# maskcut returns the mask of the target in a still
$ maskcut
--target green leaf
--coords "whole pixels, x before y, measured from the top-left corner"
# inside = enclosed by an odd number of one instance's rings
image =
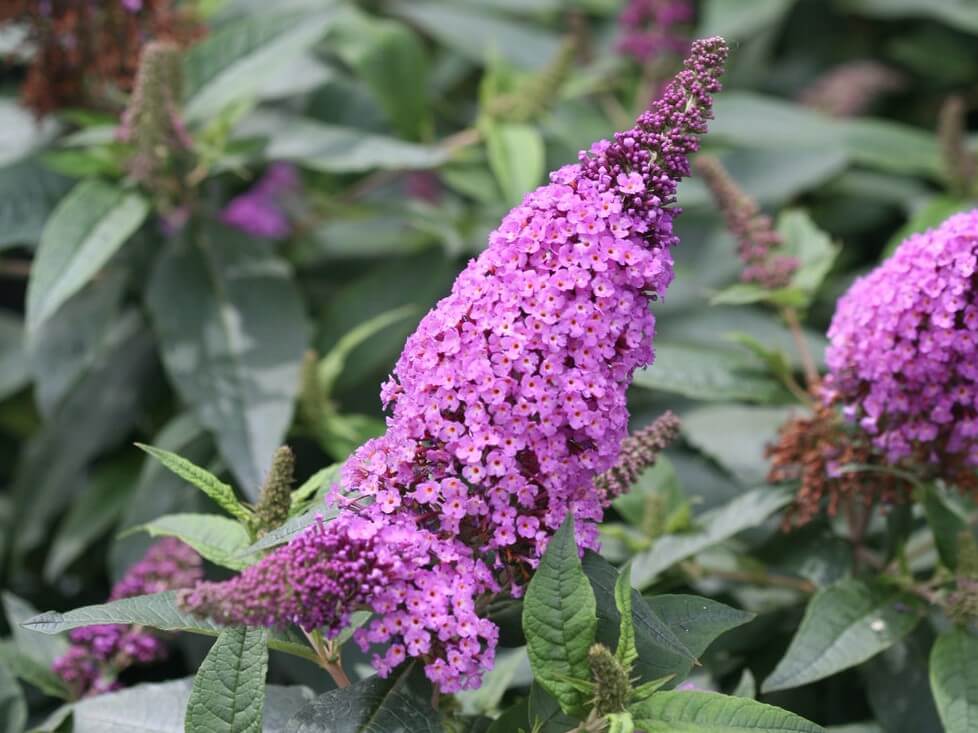
[[[942,165],[936,136],[932,132],[891,121],[866,118],[855,118],[840,121],[843,137],[843,143],[852,162],[881,171],[899,175],[918,175],[938,179],[942,178]]]
[[[941,635],[933,646],[930,657],[930,676],[932,692],[946,733],[966,733],[978,730],[978,676],[975,665],[978,658],[978,637],[963,629],[955,629]]]
[[[48,170],[35,159],[26,159],[0,169],[0,249],[19,244],[34,245],[40,237],[44,224],[59,201],[71,187],[71,180]]]
[[[135,422],[143,416],[142,405],[154,392],[150,385],[158,383],[159,376],[153,340],[145,322],[135,308],[124,312],[113,322],[105,343],[94,360],[37,433],[32,436],[21,455],[11,493],[14,498],[14,516],[11,524],[17,529],[8,538],[17,553],[28,551],[49,539],[51,521],[62,510],[79,488],[78,478],[90,461],[107,447],[116,445],[126,437]]]
[[[573,516],[569,513],[560,528],[550,541],[526,592],[523,609],[523,625],[527,640],[527,648],[535,678],[558,700],[563,710],[571,715],[582,716],[586,709],[587,701],[584,695],[563,679],[570,678],[588,679],[590,675],[587,653],[595,638],[597,623],[595,595],[582,569],[574,534]]]
[[[56,658],[62,655],[68,648],[68,643],[66,639],[59,637],[52,637],[29,630],[22,626],[23,622],[37,615],[38,611],[29,602],[5,590],[2,594],[2,603],[7,621],[10,627],[14,643],[17,649],[28,656],[42,666],[49,669]]]
[[[817,593],[808,604],[802,623],[783,658],[762,685],[762,691],[769,692],[801,686],[824,678],[864,662],[906,636],[920,621],[920,603],[915,597],[894,589],[853,579],[846,579]]]
[[[656,342],[655,347],[655,360],[651,366],[638,370],[634,376],[634,384],[640,387],[676,394],[702,401],[743,401],[763,403],[784,402],[789,396],[784,388],[768,374],[759,361],[749,354],[727,348],[669,342]]]
[[[714,460],[746,485],[756,485],[765,482],[770,464],[765,456],[765,447],[776,439],[778,430],[785,421],[802,411],[797,407],[758,407],[732,404],[698,407],[683,414],[682,431],[685,438],[692,446]],[[751,426],[748,431],[743,426]]]
[[[42,663],[28,654],[25,650],[19,649],[16,643],[3,639],[0,643],[0,661],[15,677],[36,687],[45,694],[63,699],[70,698],[70,692],[62,679],[52,671],[51,667]]]
[[[523,709],[523,717],[518,721],[523,725],[530,723],[533,733],[565,733],[577,725],[577,720],[564,714],[559,703],[538,681],[534,680],[531,685],[529,699]],[[500,733],[511,733],[515,728],[515,724],[508,727],[500,725]]]
[[[455,694],[455,698],[461,705],[462,713],[466,715],[494,715],[498,713],[500,704],[508,689],[521,681],[516,679],[525,670],[529,676],[528,658],[525,647],[513,649],[503,649],[497,650],[493,668],[484,674],[481,686],[475,690],[465,690]]]
[[[236,556],[240,558],[246,558],[251,555],[286,543],[322,518],[323,522],[327,522],[338,514],[338,508],[331,506],[318,507],[312,506],[307,512],[289,518],[285,523],[267,533],[255,542],[240,549]]]
[[[406,666],[403,672],[385,680],[372,676],[349,687],[330,691],[320,696],[300,710],[289,722],[286,728],[287,733],[442,733],[444,729],[438,714],[431,705],[430,686],[420,683],[414,664]]]
[[[52,585],[71,564],[75,562],[98,538],[116,524],[135,488],[138,465],[128,456],[124,459],[119,459],[98,468],[78,498],[58,526],[44,565],[44,576]]]
[[[290,12],[250,14],[226,25],[190,48],[184,60],[184,83],[186,94],[184,113],[190,121],[203,120],[215,116],[228,106],[254,97],[279,69],[321,39],[335,16],[335,9],[329,8],[316,12]]]
[[[777,230],[783,240],[783,247],[785,254],[795,257],[799,263],[799,267],[793,276],[787,289],[798,291],[802,297],[799,307],[808,307],[831,268],[841,248],[833,244],[829,236],[816,226],[807,212],[799,209],[789,209],[780,214],[777,221]]]
[[[743,697],[755,699],[757,694],[757,688],[756,681],[753,674],[749,668],[744,668],[743,672],[737,685],[731,694],[737,697]]]
[[[639,680],[646,682],[668,675],[685,674],[695,661],[695,655],[683,642],[669,625],[655,613],[643,597],[633,589],[631,600],[635,633],[635,644],[638,655],[633,671]],[[598,622],[596,640],[611,648],[616,648],[620,636],[621,618],[615,599],[615,591],[618,581],[618,572],[609,562],[596,553],[586,552],[582,565],[594,592]]]
[[[0,314],[0,400],[4,399],[15,393],[28,384],[29,378],[27,360],[24,350],[24,341],[23,324],[19,318],[3,310]]]
[[[4,665],[0,665],[0,730],[10,733],[20,733],[24,730],[27,720],[27,706],[21,689],[11,671]]]
[[[922,501],[928,524],[933,534],[935,543],[942,562],[948,569],[953,570],[957,569],[959,538],[959,533],[968,529],[967,516],[960,513],[941,492],[937,487],[932,484],[927,486]]]
[[[142,733],[185,733],[185,713],[192,691],[193,680],[186,678],[158,684],[144,684],[113,693],[87,698],[71,706],[74,733],[131,733],[136,730]],[[263,733],[283,733],[286,721],[312,697],[310,689],[300,686],[286,687],[271,685],[266,688]],[[204,728],[204,732],[220,729]]]
[[[368,319],[343,335],[324,357],[320,361],[317,368],[318,384],[327,400],[331,397],[337,381],[343,370],[350,354],[359,346],[380,332],[392,325],[417,314],[419,309],[413,305],[406,305],[385,312]]]
[[[964,31],[978,34],[978,7],[966,0],[839,0],[840,6],[852,12],[887,19],[908,18],[933,18]]]
[[[749,39],[762,32],[778,25],[795,3],[796,0],[720,0],[706,0],[701,12],[702,19],[695,37],[723,36],[729,42]]]
[[[335,481],[342,467],[342,463],[336,463],[319,470],[308,479],[292,493],[290,511],[292,515],[304,512],[310,503],[314,503]]]
[[[489,727],[486,733],[521,733],[528,730],[529,722],[529,700],[523,698],[503,712]],[[560,733],[570,730],[576,722],[569,718],[570,724],[566,727],[559,729]],[[538,733],[557,733],[557,729],[542,728]],[[554,708],[559,712],[559,707],[554,700]]]
[[[266,632],[263,628],[232,627],[223,630],[197,671],[187,705],[185,728],[188,733],[261,733],[268,659]]]
[[[140,226],[150,210],[146,199],[135,193],[129,193],[98,180],[88,180],[77,185],[59,204],[44,227],[28,283],[26,318],[28,331],[33,332],[69,298],[83,287]]]
[[[486,139],[489,163],[502,191],[507,204],[514,207],[521,202],[526,194],[540,185],[545,169],[545,155],[543,138],[538,129],[532,125],[486,121]]]
[[[430,109],[426,93],[428,85],[428,64],[425,49],[419,38],[405,25],[397,21],[376,18],[359,12],[346,12],[337,22],[329,37],[330,47],[370,88],[398,133],[407,139],[420,139],[430,124]]]
[[[737,496],[726,504],[695,518],[698,531],[663,536],[654,541],[650,547],[636,555],[633,560],[632,570],[636,587],[644,588],[653,583],[660,574],[677,563],[730,538],[744,530],[755,527],[792,500],[792,495],[786,491],[772,487],[762,487]]]
[[[555,55],[559,46],[559,40],[554,34],[543,31],[529,24],[510,19],[482,8],[460,7],[458,3],[444,0],[413,0],[409,3],[400,3],[391,8],[395,13],[421,29],[452,50],[477,64],[485,63],[491,51],[497,53],[508,62],[525,69],[538,69],[545,66]]]
[[[615,604],[620,616],[620,628],[617,646],[615,651],[616,657],[625,669],[629,671],[638,657],[636,646],[636,636],[632,608],[632,589],[630,577],[630,565],[626,564],[619,573],[615,586]]]
[[[450,154],[447,148],[404,141],[393,137],[367,132],[357,128],[334,125],[277,111],[261,110],[254,113],[239,126],[238,134],[268,138],[263,154],[266,160],[288,160],[311,170],[329,173],[352,173],[373,170],[411,170],[435,168],[448,160]]]
[[[234,570],[241,570],[249,564],[241,559],[242,550],[249,545],[250,537],[246,528],[236,521],[223,516],[212,514],[173,514],[161,517],[129,531],[144,530],[152,536],[176,537],[194,549],[204,558],[218,565]]]
[[[974,207],[974,202],[946,196],[933,196],[918,207],[908,221],[891,236],[882,254],[883,259],[890,257],[899,245],[912,234],[919,233],[935,227],[954,214]]]
[[[755,733],[825,733],[823,728],[785,710],[748,699],[704,692],[682,692],[671,691],[657,693],[647,700],[630,708],[637,728],[653,733],[740,733],[748,731]]]
[[[231,486],[221,481],[207,470],[172,452],[140,443],[135,443],[138,447],[157,460],[162,465],[174,474],[199,489],[219,506],[240,521],[247,522],[251,519],[251,512],[238,501]]]
[[[756,614],[734,608],[708,598],[689,595],[667,595],[650,596],[646,600],[650,608],[674,633],[679,640],[697,657],[701,656],[713,641],[726,632],[750,622],[755,618]]]
[[[265,245],[226,228],[212,225],[200,228],[194,242],[184,240],[169,248],[159,259],[150,278],[146,299],[160,340],[164,365],[179,394],[213,433],[219,449],[247,498],[256,499],[275,450],[281,445],[292,418],[301,362],[307,345],[306,321],[300,293],[287,264],[270,252]]]
[[[928,624],[920,624],[914,632],[862,665],[859,670],[865,687],[867,700],[874,719],[880,724],[879,733],[919,733],[926,731],[942,731],[940,719],[934,702],[929,679],[928,658],[934,642],[934,636]],[[899,695],[894,695],[894,690],[899,690]]]
[[[180,609],[176,601],[177,594],[174,590],[158,593],[117,600],[112,602],[84,607],[64,613],[49,611],[29,619],[22,624],[24,628],[44,634],[56,634],[76,628],[101,624],[134,624],[166,631],[182,631],[216,637],[224,628],[209,619],[202,619]],[[309,646],[302,641],[289,635],[276,633],[269,636],[268,647],[316,662],[317,658]]]

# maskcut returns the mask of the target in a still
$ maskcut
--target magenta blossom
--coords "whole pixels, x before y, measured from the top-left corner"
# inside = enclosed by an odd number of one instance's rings
[[[283,202],[289,194],[293,194],[299,188],[299,178],[293,165],[286,163],[273,163],[263,176],[249,191],[232,199],[221,213],[222,222],[253,236],[273,239],[287,238],[293,229]]]
[[[644,64],[662,56],[685,54],[690,45],[686,28],[694,19],[695,13],[692,0],[630,0],[619,16],[621,36],[617,46],[620,52],[633,58],[639,63]]]
[[[339,518],[273,553],[232,581],[183,596],[186,606],[209,614],[247,606],[249,617],[269,625],[296,622],[336,632],[354,607],[371,608],[375,618],[354,636],[362,646],[389,645],[373,662],[382,676],[408,656],[423,659],[427,676],[445,693],[478,686],[493,659],[498,629],[483,616],[489,598],[502,591],[519,596],[551,537],[569,511],[575,516],[579,545],[597,547],[596,523],[611,495],[594,480],[614,464],[627,429],[626,390],[635,369],[651,362],[654,319],[647,306],[672,281],[676,187],[705,128],[727,49],[721,38],[695,42],[685,68],[630,129],[581,153],[579,162],[552,173],[550,183],[528,194],[489,237],[489,247],[460,274],[450,293],[421,321],[380,394],[391,413],[386,434],[361,446],[346,463],[335,499],[344,504]],[[357,521],[373,528],[369,540],[350,534]],[[399,539],[375,541],[391,530]],[[374,580],[378,567],[387,584]]]
[[[952,216],[939,227],[907,238],[889,259],[870,274],[859,279],[839,301],[828,335],[831,343],[825,358],[831,372],[825,381],[825,400],[842,405],[844,415],[859,424],[891,464],[906,463],[930,468],[947,479],[974,486],[978,459],[978,209]]]

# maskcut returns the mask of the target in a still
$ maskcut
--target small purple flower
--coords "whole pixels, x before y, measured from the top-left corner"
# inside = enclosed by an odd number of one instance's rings
[[[638,62],[644,64],[664,55],[684,54],[690,46],[686,27],[694,20],[695,13],[692,0],[630,0],[619,16],[619,26],[622,35],[618,43],[618,51],[632,57]]]
[[[253,236],[274,239],[282,239],[288,237],[292,230],[288,214],[283,204],[286,198],[297,191],[299,186],[299,178],[293,165],[286,163],[274,163],[268,168],[263,176],[249,191],[232,199],[222,212],[221,218],[223,222]]]

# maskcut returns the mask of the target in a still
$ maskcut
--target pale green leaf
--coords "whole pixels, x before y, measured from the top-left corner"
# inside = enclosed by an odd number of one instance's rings
[[[27,708],[23,693],[16,679],[6,665],[0,665],[0,730],[6,731],[10,733],[22,733],[27,721]]]
[[[179,395],[213,433],[221,454],[246,498],[256,499],[276,449],[281,446],[292,418],[301,362],[307,346],[307,326],[301,295],[287,264],[262,243],[214,223],[192,232],[193,240],[174,242],[158,261],[151,276],[146,298],[161,345],[163,363]]]
[[[318,12],[296,11],[273,13],[255,13],[231,22],[192,47],[185,57],[184,70],[186,97],[184,112],[188,120],[203,120],[218,114],[226,107],[253,98],[273,78],[278,69],[321,39],[335,16],[335,11],[320,3]]]
[[[167,591],[148,595],[138,596],[80,608],[63,613],[53,611],[45,612],[23,622],[23,628],[45,634],[56,634],[80,627],[103,624],[134,624],[166,631],[182,631],[216,637],[223,627],[208,619],[204,619],[182,610],[176,600],[177,592]],[[313,661],[317,661],[316,655],[308,645],[291,635],[275,633],[269,636],[268,647]]]
[[[234,570],[241,570],[249,564],[241,558],[242,551],[249,545],[250,538],[247,529],[236,521],[223,516],[212,514],[173,514],[163,516],[134,529],[146,531],[152,536],[176,537],[194,549],[205,559],[218,565]]]
[[[964,629],[957,629],[942,634],[935,643],[930,655],[930,676],[932,692],[946,733],[972,733],[978,729],[978,670],[975,665],[978,658],[978,637]]]
[[[803,620],[785,655],[762,685],[764,692],[794,688],[819,680],[864,662],[906,636],[921,620],[920,602],[914,597],[895,589],[851,579],[846,579],[817,593],[808,604]]]
[[[621,570],[615,585],[615,599],[616,607],[620,615],[620,628],[618,641],[615,653],[616,657],[625,669],[630,669],[639,656],[636,647],[636,636],[632,608],[632,591],[630,571],[630,565],[626,565]]]
[[[36,687],[45,694],[63,699],[70,698],[70,693],[65,683],[51,668],[49,664],[44,664],[28,654],[25,650],[20,649],[15,642],[7,640],[0,640],[0,661],[15,677]]]
[[[137,443],[138,447],[160,462],[165,467],[173,473],[199,489],[219,506],[233,516],[243,522],[251,521],[251,512],[238,501],[231,486],[223,482],[205,469],[174,453],[155,447]]]
[[[266,632],[263,628],[232,627],[223,630],[197,671],[186,709],[185,730],[189,733],[261,733],[268,659]]]
[[[743,401],[763,403],[776,403],[785,401],[788,395],[785,389],[767,373],[758,359],[745,352],[728,348],[660,341],[655,344],[655,359],[652,365],[637,371],[634,376],[634,384],[641,387],[680,395],[701,401]]]
[[[759,525],[772,514],[789,503],[793,497],[788,492],[771,487],[762,487],[737,496],[726,504],[695,518],[696,531],[663,536],[655,540],[649,548],[636,555],[633,560],[632,570],[635,584],[638,588],[644,588],[653,583],[660,574],[677,563],[730,538],[744,530]]]
[[[69,298],[84,286],[139,227],[149,212],[148,202],[137,193],[126,192],[107,183],[94,179],[81,182],[59,204],[45,225],[28,282],[26,317],[28,331],[33,332]]]
[[[634,706],[630,709],[637,727],[651,733],[785,733],[825,733],[823,728],[787,711],[749,699],[705,692],[682,692],[670,691],[657,693],[647,700]]]
[[[527,648],[535,678],[559,701],[562,709],[570,715],[580,715],[586,711],[587,697],[566,682],[566,678],[588,679],[590,675],[587,659],[588,650],[594,641],[597,625],[595,594],[582,569],[575,540],[572,515],[568,513],[561,527],[551,539],[526,592],[523,609],[523,625],[527,640]]]
[[[519,204],[526,194],[540,185],[545,171],[545,158],[544,141],[538,129],[532,125],[511,123],[486,121],[486,139],[489,163],[507,203],[511,206]]]

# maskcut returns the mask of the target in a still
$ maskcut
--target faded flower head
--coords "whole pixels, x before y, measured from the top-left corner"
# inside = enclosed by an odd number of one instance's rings
[[[202,34],[202,29],[187,10],[187,4],[168,0],[105,0],[101,2],[6,0],[0,4],[0,24],[8,21],[21,23],[26,27],[28,42],[35,48],[22,89],[23,102],[40,117],[66,107],[92,105],[101,109],[112,109],[119,94],[130,91],[135,80],[141,48],[150,40],[169,40],[184,45]]]
[[[630,0],[619,16],[620,39],[617,50],[643,64],[662,56],[685,54],[689,46],[688,28],[695,18],[695,10],[692,0]]]
[[[610,498],[627,492],[646,469],[654,465],[660,454],[679,437],[680,420],[673,412],[667,411],[648,426],[631,434],[622,441],[616,463],[609,469],[595,478],[595,486]]]
[[[765,451],[771,465],[767,480],[772,483],[798,482],[799,486],[794,501],[785,514],[784,527],[801,526],[815,518],[824,509],[829,516],[835,516],[841,507],[849,506],[854,502],[868,510],[871,506],[901,503],[909,498],[911,485],[886,470],[885,462],[859,429],[845,423],[836,410],[818,402],[812,415],[794,417],[781,426],[776,441]]]
[[[756,284],[769,289],[776,289],[787,285],[798,268],[798,259],[778,251],[783,243],[781,236],[774,228],[770,218],[762,213],[756,202],[742,190],[730,176],[718,159],[712,156],[702,155],[697,159],[697,170],[703,177],[725,219],[727,227],[738,243],[738,255],[745,266],[740,274],[743,282]]]
[[[65,681],[76,697],[91,696],[118,689],[117,676],[121,671],[135,664],[145,664],[160,660],[166,656],[166,647],[158,637],[143,628],[117,624],[80,627],[69,632],[70,645],[66,653],[53,662],[53,671]],[[124,577],[113,587],[109,601],[194,586],[202,577],[202,560],[194,550],[175,538],[164,538],[150,547],[142,559],[128,570]]]
[[[905,85],[905,79],[899,72],[890,67],[872,60],[858,60],[844,63],[829,70],[819,77],[798,96],[801,103],[831,116],[843,118],[854,117],[866,112],[879,97],[887,93],[900,90]]]
[[[858,424],[889,463],[917,468],[968,488],[977,489],[978,447],[978,210],[952,216],[936,229],[909,236],[889,259],[865,277],[860,278],[839,301],[828,334],[831,343],[825,356],[830,372],[825,381],[824,402],[841,406],[844,417]]]
[[[651,361],[654,320],[648,309],[650,297],[663,293],[673,276],[670,247],[678,242],[672,227],[676,187],[705,128],[727,50],[721,38],[695,42],[685,68],[633,128],[580,154],[580,163],[553,172],[550,183],[529,194],[489,237],[489,248],[460,274],[451,292],[420,322],[380,395],[391,411],[386,434],[361,446],[344,465],[341,489],[332,498],[345,505],[339,518],[278,551],[234,580],[185,595],[186,606],[205,612],[233,611],[239,584],[250,584],[253,599],[268,599],[252,611],[264,623],[324,624],[335,633],[347,613],[362,605],[375,611],[373,621],[354,636],[361,645],[388,643],[386,654],[373,660],[382,675],[409,656],[423,659],[427,676],[445,693],[478,686],[483,671],[491,667],[498,629],[481,615],[489,598],[502,590],[519,596],[548,541],[569,512],[574,513],[580,546],[597,546],[596,523],[608,498],[593,479],[614,465],[627,430],[625,392],[634,369]],[[394,558],[371,546],[364,566],[333,566],[335,551],[324,558],[319,545],[345,549],[354,540],[348,527],[355,521],[404,534],[406,544]],[[359,583],[360,574],[382,562],[387,583]],[[291,580],[297,561],[310,589]]]

